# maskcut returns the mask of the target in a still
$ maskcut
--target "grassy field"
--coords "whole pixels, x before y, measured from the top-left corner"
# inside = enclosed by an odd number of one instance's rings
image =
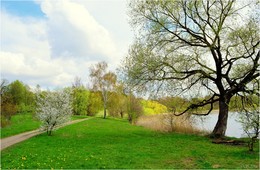
[[[1,159],[2,169],[37,169],[41,168],[48,169],[72,169],[105,168],[109,169],[120,168],[126,168],[130,169],[139,168],[143,169],[148,168],[156,169],[173,168],[237,168],[242,169],[259,168],[259,150],[257,145],[256,152],[252,153],[247,152],[247,147],[222,145],[212,144],[209,138],[193,135],[162,133],[151,131],[137,126],[133,126],[124,120],[93,118],[79,123],[67,126],[54,132],[54,136],[49,136],[42,134],[2,151]]]
[[[30,114],[17,114],[19,115],[14,115],[11,120],[11,124],[9,126],[2,128],[1,129],[1,138],[3,138],[15,135],[21,133],[29,131],[38,129],[40,127],[41,123],[35,118]],[[72,120],[82,119],[87,118],[87,116],[79,115],[73,115],[71,119]]]
[[[11,124],[9,126],[2,128],[1,129],[1,138],[3,138],[14,135],[24,132],[32,130],[34,130],[40,127],[40,122],[30,114],[17,114],[19,115],[12,116],[11,120]]]

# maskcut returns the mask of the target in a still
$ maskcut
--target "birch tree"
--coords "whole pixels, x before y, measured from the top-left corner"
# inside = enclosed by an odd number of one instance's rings
[[[93,90],[97,91],[101,91],[102,95],[103,103],[104,115],[104,119],[106,118],[107,114],[107,104],[110,96],[109,92],[112,92],[114,89],[116,82],[117,78],[115,74],[113,72],[107,71],[107,68],[108,66],[106,62],[100,62],[90,68],[90,75],[92,82],[93,86]]]

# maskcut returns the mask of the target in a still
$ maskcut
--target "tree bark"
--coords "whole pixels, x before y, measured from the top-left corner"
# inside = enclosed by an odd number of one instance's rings
[[[120,111],[120,115],[122,119],[123,117],[123,111]]]
[[[228,114],[229,108],[228,103],[229,105],[229,99],[227,100],[220,100],[219,103],[219,113],[218,120],[212,133],[212,137],[215,138],[220,138],[225,136],[225,134],[227,127]]]
[[[106,119],[106,107],[104,107],[104,117],[102,118]]]

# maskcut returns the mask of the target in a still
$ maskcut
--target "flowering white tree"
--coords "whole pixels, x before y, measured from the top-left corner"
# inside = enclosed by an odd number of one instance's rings
[[[70,98],[71,94],[70,90],[58,90],[54,92],[52,92],[48,91],[43,93],[37,93],[37,108],[36,112],[37,116],[42,123],[42,128],[47,131],[47,135],[51,135],[53,130],[59,125],[68,121],[69,121],[72,113],[71,100]]]

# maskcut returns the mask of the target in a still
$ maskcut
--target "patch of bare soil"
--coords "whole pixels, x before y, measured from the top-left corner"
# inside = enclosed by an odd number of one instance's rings
[[[233,140],[219,139],[214,139],[212,142],[212,143],[219,144],[234,145],[240,145],[244,146],[248,144],[244,141],[240,140]]]

